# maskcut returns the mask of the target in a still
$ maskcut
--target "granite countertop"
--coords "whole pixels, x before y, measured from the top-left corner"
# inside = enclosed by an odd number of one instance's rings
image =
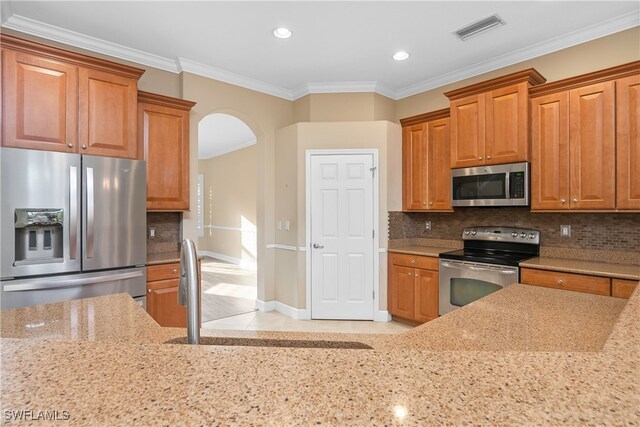
[[[516,425],[529,424],[570,425],[636,425],[640,423],[640,327],[640,290],[628,300],[537,287],[514,285],[408,332],[393,336],[204,330],[216,336],[301,339],[351,340],[369,344],[372,350],[168,345],[164,341],[185,335],[185,329],[163,328],[145,319],[146,313],[124,294],[2,312],[2,410],[68,410],[70,425],[199,425],[203,424],[354,425],[410,424],[417,425],[468,424]]]
[[[387,252],[393,253],[397,253],[413,255],[424,256],[438,257],[440,253],[447,252],[455,250],[455,248],[448,247],[428,246],[423,246],[413,245],[411,246],[403,246],[395,248],[389,248]]]
[[[620,264],[587,260],[580,260],[550,257],[544,257],[543,256],[520,262],[520,267],[523,267],[546,270],[552,270],[573,273],[603,276],[622,279],[635,280],[640,280],[640,265],[628,264]]]
[[[173,263],[180,263],[180,251],[169,251],[171,252],[149,253],[148,252],[147,256],[146,266],[155,265]],[[198,260],[203,260],[203,256],[198,256]]]

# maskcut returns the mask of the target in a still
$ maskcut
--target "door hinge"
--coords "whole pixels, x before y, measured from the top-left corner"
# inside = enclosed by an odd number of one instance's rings
[[[375,230],[372,230],[372,238],[376,239],[375,238]]]
[[[377,168],[378,167],[374,167],[370,168],[370,170],[372,174],[372,178],[376,177],[375,176],[375,172]]]
[[[375,299],[375,289],[372,293],[372,298]]]

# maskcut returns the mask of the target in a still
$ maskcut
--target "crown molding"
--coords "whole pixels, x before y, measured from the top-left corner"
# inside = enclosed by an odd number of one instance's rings
[[[293,100],[296,100],[304,96],[311,94],[334,93],[375,93],[392,99],[396,99],[396,92],[392,89],[378,82],[332,82],[330,83],[311,83],[304,85],[293,91]]]
[[[608,20],[595,25],[518,50],[449,73],[402,88],[396,91],[396,101],[426,91],[515,64],[537,57],[622,31],[635,27],[639,25],[637,13],[634,11]]]
[[[7,19],[2,25],[3,27],[84,49],[132,62],[172,72],[177,74],[178,70],[175,61],[164,57],[144,52],[114,43],[92,37],[79,33],[14,14]]]

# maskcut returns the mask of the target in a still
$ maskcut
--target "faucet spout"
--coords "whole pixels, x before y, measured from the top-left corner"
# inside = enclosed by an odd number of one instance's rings
[[[194,242],[189,239],[185,239],[182,244],[180,256],[180,276],[178,292],[178,303],[187,307],[187,332],[189,344],[199,344],[200,338],[200,330],[201,316],[200,312],[199,277],[199,273],[197,265],[197,255]]]

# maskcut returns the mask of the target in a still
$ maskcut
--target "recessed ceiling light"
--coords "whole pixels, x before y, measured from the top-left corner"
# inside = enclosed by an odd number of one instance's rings
[[[289,38],[292,34],[290,30],[286,28],[282,27],[278,27],[280,28],[276,28],[273,32],[274,36],[278,38],[285,39]]]
[[[405,60],[409,58],[409,54],[407,52],[403,51],[398,51],[400,52],[396,52],[393,56],[393,59],[397,61],[401,61]]]

